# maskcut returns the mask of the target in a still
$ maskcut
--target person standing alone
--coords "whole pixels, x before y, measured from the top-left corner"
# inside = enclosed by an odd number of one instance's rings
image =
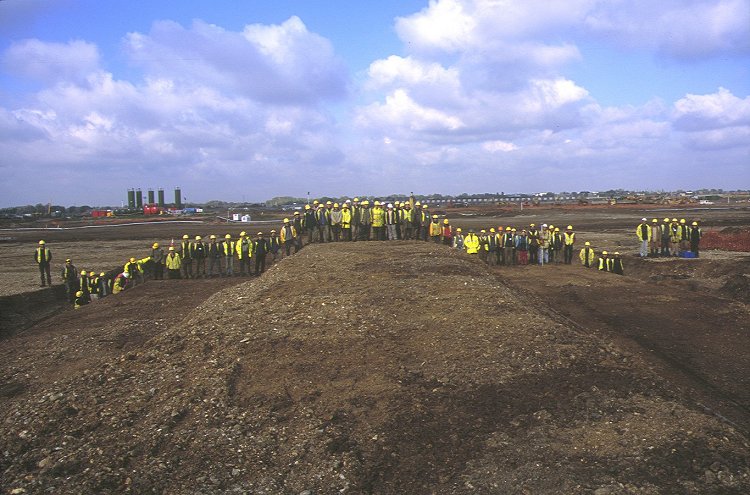
[[[38,244],[38,248],[36,249],[34,258],[39,270],[41,279],[41,287],[45,287],[45,275],[46,277],[46,285],[51,286],[51,266],[52,254],[49,248],[47,248],[45,240],[40,240]]]

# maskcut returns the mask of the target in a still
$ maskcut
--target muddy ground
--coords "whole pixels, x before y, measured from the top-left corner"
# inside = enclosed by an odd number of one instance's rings
[[[151,282],[78,310],[64,308],[0,341],[0,485],[5,493],[561,493],[627,494],[634,493],[750,493],[750,324],[746,285],[737,277],[750,275],[750,259],[746,253],[705,252],[699,260],[636,259],[631,217],[599,218],[600,212],[590,218],[557,218],[549,222],[580,224],[579,235],[599,247],[625,252],[625,278],[576,266],[490,267],[448,248],[420,243],[356,243],[307,247],[258,278]],[[124,237],[120,230],[100,242],[130,250],[182,233],[224,233],[226,226],[180,225]],[[62,235],[49,241],[58,250],[85,259],[89,239]],[[33,250],[35,232],[0,246],[3,255]],[[512,223],[503,219],[460,218],[465,226]],[[97,263],[121,262],[121,250],[109,248]],[[743,225],[735,211],[730,217],[715,217],[716,224]]]

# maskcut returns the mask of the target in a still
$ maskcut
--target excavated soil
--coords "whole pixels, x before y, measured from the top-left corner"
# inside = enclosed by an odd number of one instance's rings
[[[151,282],[75,311],[66,311],[0,343],[0,365],[6,379],[0,391],[0,484],[7,493],[109,493],[210,494],[221,493],[492,494],[750,494],[750,449],[741,406],[731,419],[695,399],[690,384],[703,383],[708,398],[729,397],[740,405],[745,397],[737,384],[726,383],[740,365],[728,365],[716,376],[709,370],[680,382],[626,336],[619,336],[594,319],[585,326],[581,299],[570,299],[578,314],[563,315],[557,306],[568,289],[561,280],[594,292],[611,285],[634,297],[647,282],[588,271],[580,282],[581,267],[489,268],[465,254],[429,243],[357,243],[312,245],[275,265],[260,278]],[[734,312],[721,315],[737,329],[735,347],[747,342],[747,306],[728,300]],[[619,313],[623,317],[638,313],[638,297]],[[681,298],[683,288],[669,288],[668,304]],[[638,333],[641,320],[626,319],[623,327]],[[621,303],[615,291],[601,294],[613,305]]]

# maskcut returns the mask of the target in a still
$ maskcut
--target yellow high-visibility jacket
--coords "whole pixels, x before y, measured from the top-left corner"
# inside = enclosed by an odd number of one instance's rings
[[[593,266],[593,262],[595,258],[595,252],[592,248],[588,247],[584,247],[584,248],[580,250],[579,257],[583,265],[585,265],[588,259],[588,266]]]
[[[375,207],[371,210],[372,220],[372,227],[383,227],[385,224],[385,212],[382,207]]]
[[[636,233],[640,241],[647,241],[651,240],[651,230],[650,226],[646,223],[640,223],[636,229]]]
[[[173,251],[166,256],[165,263],[167,270],[180,270],[181,266],[181,257],[179,253]]]
[[[479,238],[475,233],[470,233],[465,236],[464,241],[464,248],[467,254],[477,254],[479,250],[480,244]]]
[[[341,213],[341,227],[344,229],[349,229],[351,226],[351,220],[352,216],[351,212],[349,208],[344,208]]]
[[[247,246],[247,257],[250,258],[252,257],[252,241],[247,237],[242,237],[236,241],[235,246],[235,251],[237,258],[241,260],[243,255],[242,247],[244,242]]]
[[[292,240],[297,237],[297,233],[295,227],[291,225],[281,227],[280,233],[280,237],[281,243],[285,243],[288,240]]]

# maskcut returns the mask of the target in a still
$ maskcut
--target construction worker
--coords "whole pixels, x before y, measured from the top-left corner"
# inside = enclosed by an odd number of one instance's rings
[[[680,254],[681,230],[677,219],[673,217],[669,227],[670,233],[670,247],[671,255],[675,257],[679,256]]]
[[[208,270],[208,277],[214,277],[214,271],[216,271],[216,276],[222,275],[222,266],[221,266],[223,255],[223,247],[217,240],[217,236],[212,234],[209,238],[209,242],[207,246]]]
[[[113,280],[112,294],[118,294],[122,291],[128,289],[130,276],[127,272],[122,272],[116,276],[114,282]]]
[[[661,248],[661,242],[662,238],[661,231],[661,227],[657,218],[653,218],[650,227],[651,231],[649,245],[649,256],[654,257],[659,257]]]
[[[302,218],[302,224],[307,235],[307,244],[311,244],[314,240],[314,233],[317,227],[316,213],[308,203],[304,207],[304,214]],[[300,231],[300,237],[302,234]]]
[[[195,265],[196,270],[195,273],[196,278],[206,278],[206,261],[208,254],[206,244],[202,241],[202,237],[200,235],[196,235],[192,247],[192,255]]]
[[[702,237],[702,232],[698,225],[698,221],[692,221],[691,228],[689,234],[690,249],[693,254],[697,259],[699,256],[699,244]]]
[[[72,263],[71,259],[66,259],[61,272],[61,276],[65,287],[67,297],[69,302],[74,302],[76,297],[75,293],[79,290],[79,280],[78,282],[79,273],[75,266]]]
[[[329,229],[330,225],[330,210],[328,210],[324,204],[319,204],[316,213],[316,218],[318,225],[319,238],[319,242],[323,243],[331,240],[327,238],[330,231]]]
[[[298,233],[298,235],[295,241],[297,245],[295,249],[300,250],[303,248],[303,243],[302,232],[304,231],[303,226],[303,221],[302,216],[299,211],[295,211],[292,218],[292,223]]]
[[[439,219],[437,215],[433,215],[431,219],[429,225],[429,234],[430,238],[434,243],[439,244],[441,240],[441,227],[439,223]]]
[[[528,264],[528,258],[529,238],[526,229],[522,229],[520,234],[516,235],[515,242],[515,246],[516,260],[517,264],[524,266]]]
[[[551,245],[552,239],[552,233],[549,229],[547,224],[542,224],[541,230],[539,232],[539,241],[538,264],[543,266],[545,263],[549,264],[549,250]]]
[[[376,200],[371,211],[372,224],[371,224],[373,240],[382,241],[386,239],[385,232],[385,211],[380,201]]]
[[[182,266],[180,254],[175,250],[174,246],[170,246],[165,260],[165,265],[167,269],[167,275],[168,279],[181,279],[181,266]]]
[[[82,291],[82,296],[76,296],[79,297],[83,297],[88,303],[91,300],[90,295],[90,283],[87,270],[81,270],[79,274],[78,283],[79,287],[79,291]]]
[[[235,251],[238,261],[239,259],[240,276],[247,276],[249,273],[249,263],[252,256],[252,241],[247,236],[246,232],[242,231],[235,245]]]
[[[402,235],[402,239],[407,240],[412,240],[414,236],[414,222],[413,220],[414,216],[413,212],[415,211],[411,207],[411,203],[407,202],[401,203],[400,218],[401,229]]]
[[[96,278],[97,291],[97,295],[99,299],[103,298],[109,295],[110,291],[109,284],[106,273],[105,272],[101,272]]]
[[[637,226],[636,231],[637,236],[641,243],[640,248],[640,256],[644,257],[648,256],[649,249],[649,245],[651,238],[651,230],[646,218],[642,218],[641,223]]]
[[[348,200],[342,205],[341,216],[341,232],[343,241],[352,241],[352,212],[350,206],[350,201]]]
[[[602,251],[601,255],[598,260],[598,270],[601,271],[609,272],[610,270],[610,264],[611,260],[609,258],[608,253],[606,250]]]
[[[386,236],[388,240],[398,240],[398,230],[400,219],[400,215],[399,210],[395,209],[393,203],[388,203],[385,213]]]
[[[463,250],[464,248],[464,236],[462,232],[462,231],[461,227],[457,228],[455,234],[453,238],[453,247],[457,249]]]
[[[470,229],[468,234],[465,236],[463,244],[466,254],[478,254],[480,249],[480,242],[479,238],[476,234],[473,229]]]
[[[253,244],[253,256],[255,260],[255,269],[254,273],[257,277],[265,271],[265,266],[266,256],[270,249],[269,241],[264,236],[263,232],[258,232]]]
[[[354,242],[358,240],[359,236],[359,229],[362,209],[359,202],[359,198],[355,197],[352,201],[350,206],[351,212],[351,240]]]
[[[296,243],[296,239],[297,233],[295,229],[291,224],[289,218],[284,218],[282,227],[280,233],[280,241],[284,248],[285,255],[288,256],[291,254],[291,248],[295,246],[295,253],[297,252]],[[322,237],[320,242],[323,242]]]
[[[539,230],[537,230],[535,224],[531,223],[529,227],[528,233],[529,249],[528,247],[529,257],[529,263],[533,265],[538,263],[538,252],[540,243],[539,238]]]
[[[680,248],[681,254],[690,250],[690,228],[687,224],[685,218],[681,218],[679,223],[680,233]]]
[[[507,225],[502,235],[502,261],[505,266],[509,266],[513,264],[514,252],[514,248],[516,248],[516,240],[511,227]]]
[[[581,262],[584,267],[589,268],[593,265],[595,257],[595,252],[590,246],[590,242],[586,241],[584,244],[584,248],[580,250],[579,254],[579,258]]]
[[[131,257],[127,263],[125,264],[123,272],[129,275],[128,279],[129,278],[133,283],[135,285],[142,280],[142,275],[141,268],[136,258]]]
[[[452,246],[453,242],[453,231],[449,221],[446,217],[443,221],[442,232],[442,241],[444,245],[448,246]]]
[[[429,205],[423,203],[421,211],[421,226],[422,224],[421,235],[422,235],[421,240],[426,242],[428,239],[429,229],[429,225],[431,221],[431,214],[429,211]]]
[[[358,240],[366,241],[370,239],[370,233],[372,222],[372,216],[368,200],[363,200],[360,204],[360,208],[358,228]]]
[[[331,211],[330,212],[330,220],[331,240],[334,242],[339,242],[341,238],[342,220],[342,212],[339,203],[333,203]],[[296,229],[296,225],[295,228],[298,232],[300,231]]]
[[[670,256],[670,244],[671,240],[670,219],[667,217],[665,217],[660,227],[661,237],[661,250],[660,252],[661,256]]]
[[[75,293],[74,302],[74,308],[77,309],[87,304],[89,304],[90,300],[86,297],[85,296],[84,292],[80,290],[79,290]]]
[[[563,256],[565,264],[571,264],[572,262],[575,239],[575,231],[574,233],[572,225],[568,225],[564,234],[563,235]]]
[[[180,252],[181,260],[181,264],[183,272],[183,277],[187,279],[193,278],[193,263],[192,248],[193,244],[190,240],[188,235],[186,233],[182,238],[181,248]]]
[[[611,261],[611,272],[620,275],[624,275],[624,269],[622,259],[619,252],[615,252],[614,257]]]
[[[152,261],[152,275],[153,279],[158,280],[163,280],[164,276],[164,263],[165,253],[158,243],[154,242],[152,246],[150,257]]]
[[[224,266],[225,270],[224,275],[228,277],[233,276],[234,272],[235,243],[232,239],[231,234],[226,233],[224,237],[222,252],[224,257]]]
[[[45,287],[45,285],[51,286],[51,268],[52,254],[50,249],[46,246],[46,242],[43,240],[39,240],[37,249],[35,251],[34,260],[38,265],[41,281],[41,287]],[[45,275],[46,277],[46,285],[45,282]]]
[[[428,225],[423,222],[424,217],[421,202],[417,201],[414,205],[412,212],[412,228],[415,240],[421,240],[423,233],[423,226],[425,229]]]
[[[487,243],[487,232],[485,229],[481,229],[478,237],[479,243],[478,256],[483,262],[487,263],[487,250],[488,252]]]
[[[272,229],[268,238],[269,250],[272,256],[272,260],[275,264],[280,253],[281,246],[280,239],[275,229]],[[298,239],[301,239],[302,235],[298,235]],[[301,245],[301,240],[297,243]]]

